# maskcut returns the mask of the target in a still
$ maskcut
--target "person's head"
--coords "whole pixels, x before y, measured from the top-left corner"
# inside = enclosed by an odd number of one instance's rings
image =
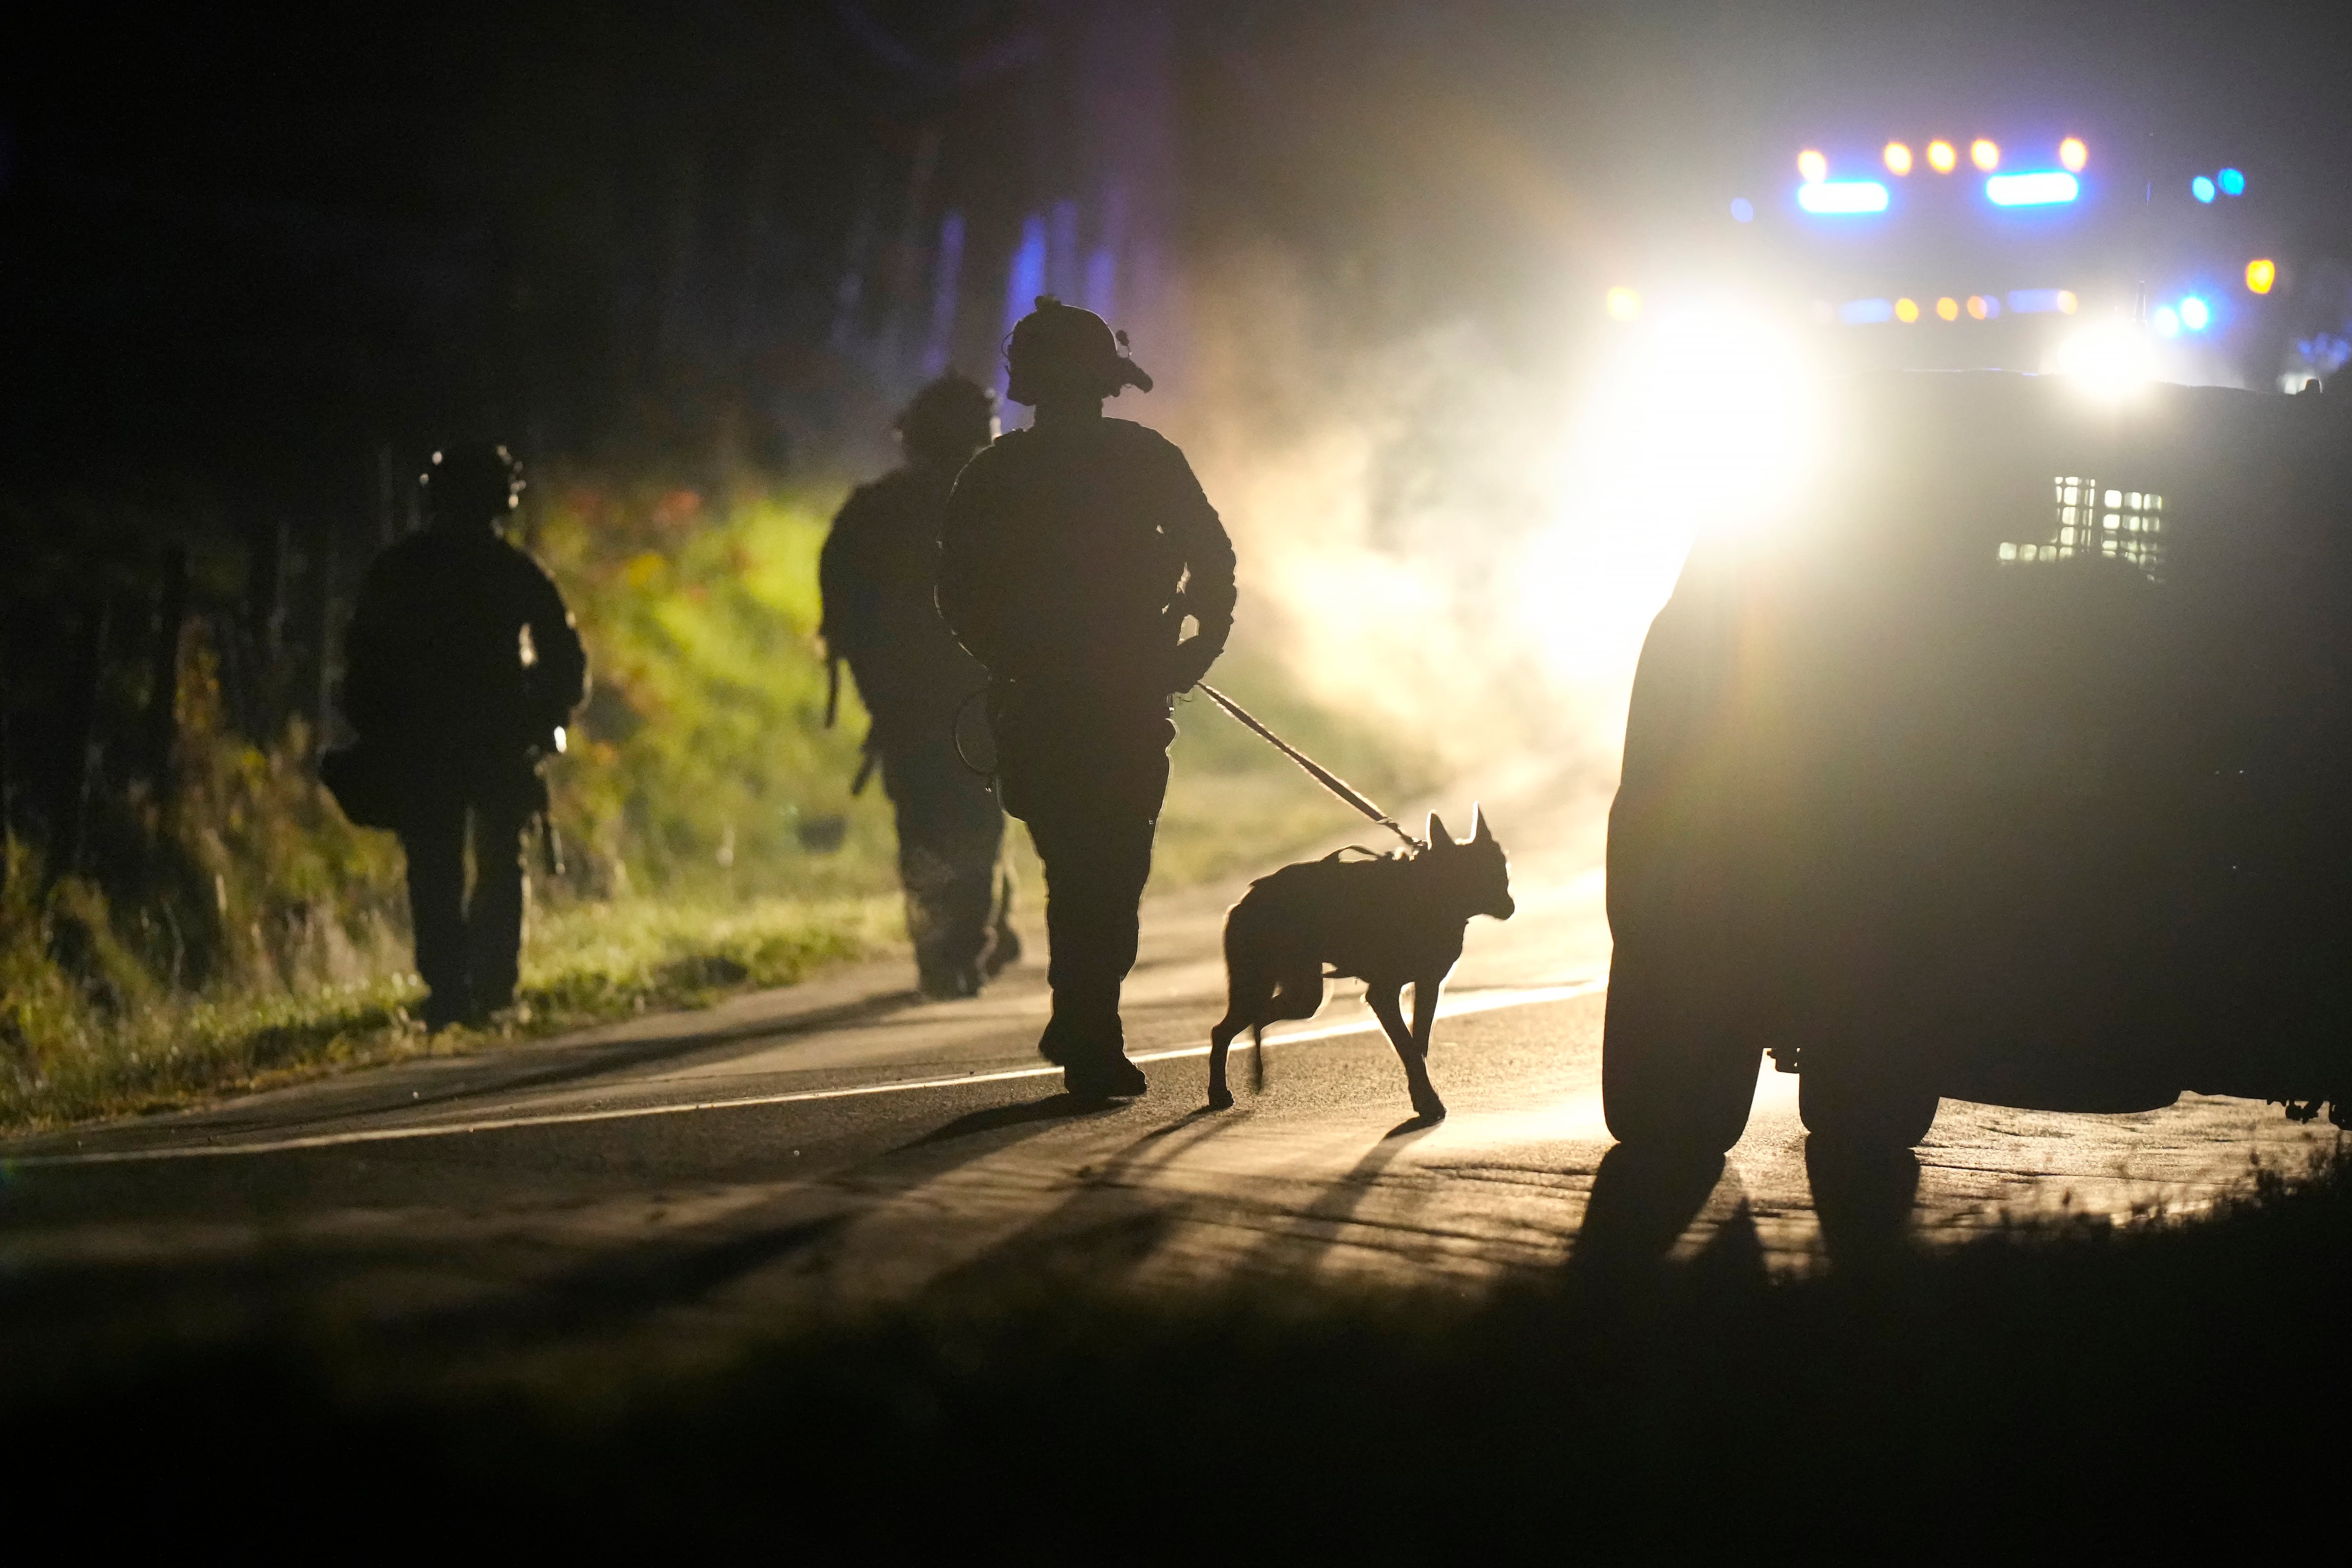
[[[1009,399],[1028,405],[1094,402],[1118,395],[1127,385],[1150,392],[1152,378],[1126,355],[1124,333],[1115,334],[1101,317],[1046,295],[1037,298],[1034,310],[1015,325],[1006,344]]]
[[[988,445],[997,435],[996,396],[993,391],[952,370],[921,388],[898,416],[894,426],[909,458],[919,464],[959,468],[979,447]]]
[[[420,477],[429,517],[435,525],[499,527],[513,510],[525,485],[522,468],[503,445],[486,442],[458,444],[434,453],[426,471]]]

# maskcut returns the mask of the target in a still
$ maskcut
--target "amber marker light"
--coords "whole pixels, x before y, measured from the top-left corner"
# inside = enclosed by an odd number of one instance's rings
[[[2245,269],[2246,285],[2251,291],[2258,295],[2266,294],[2272,290],[2277,280],[2277,268],[2275,262],[2267,258],[2258,258],[2249,262]]]
[[[2087,148],[2080,138],[2069,137],[2062,142],[2059,148],[2059,158],[2063,166],[2069,171],[2080,173],[2087,163]]]
[[[1970,296],[1966,303],[1967,310],[1973,320],[1982,321],[1987,319],[1987,310],[1985,299],[1980,296]]]
[[[1801,177],[1807,184],[1819,184],[1826,179],[1828,169],[1825,155],[1817,150],[1807,149],[1800,153],[1797,160],[1797,165]]]
[[[1622,321],[1631,321],[1639,317],[1642,302],[1639,293],[1630,287],[1619,286],[1609,289],[1605,297],[1606,312],[1613,319]]]
[[[2079,299],[2074,291],[2062,289],[2058,291],[2054,301],[2060,313],[2070,315],[2076,313],[2079,309]]]
[[[1956,321],[1959,314],[1960,308],[1958,300],[1950,297],[1942,297],[1936,303],[1936,314],[1946,322]]]
[[[1952,143],[1942,140],[1931,142],[1927,150],[1927,156],[1930,167],[1938,174],[1949,174],[1957,167],[1957,155]]]
[[[1997,144],[1987,139],[1978,139],[1971,143],[1969,153],[1971,161],[1979,170],[1990,173],[1999,166],[2000,160],[2000,153]]]
[[[1895,302],[1895,312],[1898,320],[1906,324],[1917,322],[1920,316],[1920,310],[1917,302],[1908,298],[1902,298]]]
[[[1906,143],[1892,141],[1884,148],[1883,158],[1886,169],[1895,175],[1906,176],[1912,172],[1914,165],[1912,151]]]

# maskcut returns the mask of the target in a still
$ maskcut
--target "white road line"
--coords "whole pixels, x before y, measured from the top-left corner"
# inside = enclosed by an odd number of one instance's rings
[[[525,1129],[839,1100],[1060,1075],[1062,1068],[1051,1065],[989,1072],[695,1102],[516,1116],[467,1121],[371,1129],[245,1142],[174,1145],[144,1149],[0,1158],[0,1172],[42,1168],[232,1157]],[[1512,1007],[1571,999],[1605,989],[1605,976],[1564,984],[1472,994],[1441,1002],[1437,1016],[1447,1019]],[[1363,1019],[1267,1037],[1267,1045],[1298,1044],[1378,1031],[1377,1020]],[[1138,1054],[1132,1059],[1139,1063],[1207,1056],[1210,1047],[1202,1046]],[[1235,1050],[1251,1048],[1246,1041],[1236,1041]]]

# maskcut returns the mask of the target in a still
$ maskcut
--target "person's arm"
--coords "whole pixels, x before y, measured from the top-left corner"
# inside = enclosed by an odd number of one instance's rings
[[[564,723],[588,695],[588,667],[586,654],[575,623],[551,578],[536,563],[523,558],[530,586],[528,621],[535,660],[530,672],[530,688],[536,718],[551,730]]]
[[[1172,467],[1167,488],[1171,504],[1164,527],[1181,552],[1185,567],[1182,592],[1185,611],[1198,622],[1197,635],[1179,645],[1172,678],[1181,692],[1199,681],[1221,655],[1231,632],[1237,598],[1235,580],[1236,558],[1229,536],[1181,451],[1171,445],[1168,449]]]
[[[866,491],[861,489],[854,492],[837,514],[821,552],[819,564],[821,615],[819,632],[829,660],[844,659],[862,651],[861,637],[869,634],[875,620],[872,574],[862,561],[863,513],[866,504]]]
[[[947,503],[941,527],[934,602],[948,629],[974,658],[995,674],[1004,673],[1005,645],[1001,620],[1003,607],[990,567],[998,551],[998,521],[986,463],[977,458],[960,474]]]

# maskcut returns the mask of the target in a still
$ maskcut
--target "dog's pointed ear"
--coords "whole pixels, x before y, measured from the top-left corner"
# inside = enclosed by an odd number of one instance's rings
[[[1494,836],[1483,814],[1482,806],[1474,802],[1473,826],[1471,842],[1475,844],[1489,844],[1494,842]]]
[[[1449,831],[1437,813],[1433,811],[1429,814],[1425,831],[1428,843],[1433,848],[1452,847],[1454,842]]]

